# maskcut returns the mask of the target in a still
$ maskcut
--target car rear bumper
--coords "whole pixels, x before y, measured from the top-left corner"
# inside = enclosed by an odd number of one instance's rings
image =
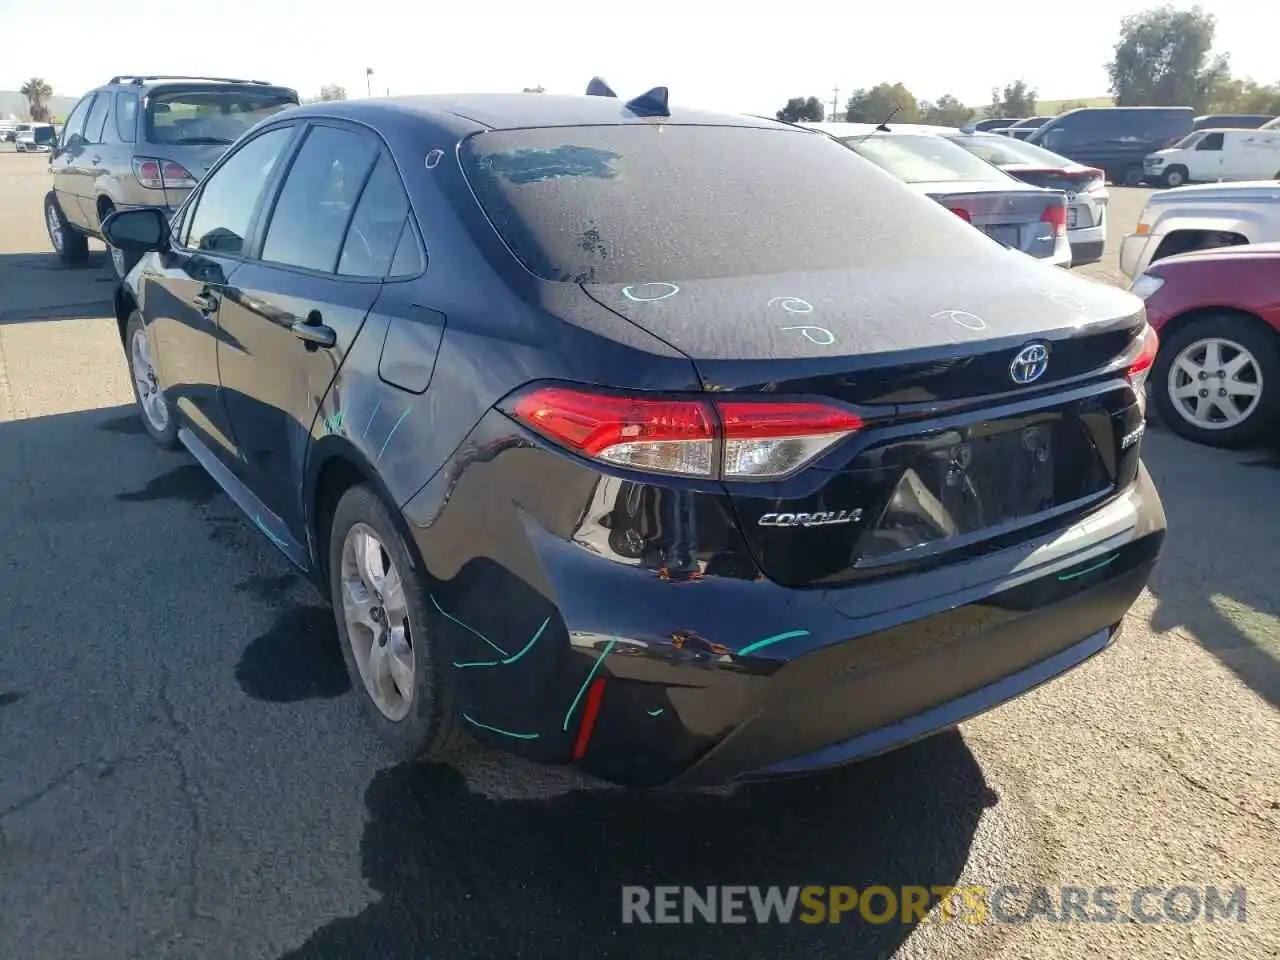
[[[436,587],[437,633],[452,661],[458,707],[475,738],[542,763],[574,763],[607,780],[634,786],[698,786],[825,767],[892,749],[1019,695],[1103,648],[1144,586],[1160,552],[1165,526],[1163,508],[1147,474],[1094,512],[1007,548],[931,570],[830,589],[788,589],[760,575],[734,526],[718,527],[733,509],[702,492],[688,500],[675,488],[637,487],[530,443],[497,414],[487,418],[465,463],[445,470],[404,506],[405,521]],[[663,547],[628,541],[618,519],[630,500]],[[671,561],[680,556],[697,559],[680,573]]]

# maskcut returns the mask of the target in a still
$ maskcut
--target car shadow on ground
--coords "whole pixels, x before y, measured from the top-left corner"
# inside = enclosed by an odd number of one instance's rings
[[[1169,527],[1164,553],[1148,586],[1158,602],[1151,624],[1156,632],[1182,628],[1267,703],[1280,709],[1280,580],[1275,575],[1273,538],[1275,505],[1274,470],[1280,469],[1280,448],[1275,445],[1234,453],[1193,444],[1166,430],[1149,433],[1144,443],[1144,458],[1163,500]]]
[[[355,956],[392,960],[566,955],[624,957],[891,956],[912,931],[899,912],[888,922],[870,923],[854,910],[837,922],[803,923],[800,903],[790,923],[759,924],[751,917],[743,924],[623,924],[622,886],[765,886],[850,885],[854,888],[953,885],[963,869],[982,811],[997,800],[959,734],[952,731],[885,757],[819,776],[740,787],[730,794],[583,789],[547,799],[498,800],[472,791],[457,767],[411,762],[379,772],[366,792],[367,822],[361,846],[362,874],[382,898],[356,916],[329,922],[285,958],[289,960],[346,960]]]
[[[87,262],[76,265],[66,265],[53,253],[0,253],[0,325],[114,315],[113,297],[116,283],[106,253],[92,248]]]

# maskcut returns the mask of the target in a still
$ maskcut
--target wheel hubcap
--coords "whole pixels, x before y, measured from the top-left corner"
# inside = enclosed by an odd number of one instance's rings
[[[1239,425],[1254,412],[1262,396],[1263,380],[1261,369],[1254,356],[1243,345],[1221,338],[1206,338],[1190,344],[1177,355],[1169,370],[1167,388],[1174,407],[1187,422],[1202,429],[1221,430]]]
[[[168,427],[169,413],[160,390],[156,373],[149,354],[149,343],[145,330],[139,329],[134,335],[131,346],[131,363],[134,380],[139,402],[148,421],[157,432],[162,432]]]
[[[126,276],[124,252],[122,250],[112,247],[110,253],[113,264],[118,277],[122,279]]]
[[[399,721],[408,715],[413,701],[415,679],[414,638],[402,581],[388,552],[374,530],[365,524],[356,523],[347,534],[342,548],[340,601],[350,647],[366,690],[375,706],[388,720]]]
[[[56,251],[61,252],[63,241],[61,222],[56,210],[51,204],[46,210],[46,217],[49,234]]]

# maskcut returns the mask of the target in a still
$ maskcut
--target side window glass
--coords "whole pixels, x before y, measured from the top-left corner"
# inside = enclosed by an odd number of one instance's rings
[[[257,205],[292,134],[292,127],[274,129],[253,138],[238,149],[204,183],[194,211],[189,215],[190,229],[185,246],[198,250],[240,255]]]
[[[408,212],[408,202],[397,170],[389,155],[383,151],[360,197],[345,238],[338,264],[339,275],[375,278],[385,278],[392,265],[405,225]]]
[[[88,115],[83,134],[85,144],[97,144],[102,142],[102,135],[110,109],[111,97],[107,94],[102,94],[96,98],[92,108]]]
[[[117,134],[123,143],[132,143],[136,141],[137,120],[139,105],[138,95],[127,92],[121,92],[116,95],[115,112],[115,125]]]
[[[83,129],[85,121],[94,99],[94,94],[91,93],[82,99],[73,109],[64,126],[63,135],[63,145],[64,149],[83,142]]]
[[[1200,142],[1197,147],[1198,150],[1215,151],[1221,151],[1223,148],[1224,135],[1220,132],[1207,134]]]
[[[389,278],[401,278],[415,276],[421,272],[425,266],[417,233],[412,223],[412,217],[408,216],[388,274]]]
[[[334,272],[348,223],[377,151],[377,144],[368,137],[348,130],[319,126],[309,132],[281,187],[267,230],[261,257],[264,261],[326,272]]]

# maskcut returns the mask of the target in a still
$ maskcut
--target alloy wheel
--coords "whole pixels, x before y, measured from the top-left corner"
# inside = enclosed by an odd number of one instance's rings
[[[124,280],[126,273],[126,266],[124,253],[121,249],[113,247],[109,247],[110,254],[114,270],[118,278]]]
[[[139,402],[150,425],[156,433],[162,433],[167,429],[169,422],[169,411],[159,386],[155,369],[150,357],[149,342],[145,329],[138,329],[134,334],[131,345],[131,366]]]
[[[56,252],[61,253],[63,249],[63,230],[60,217],[56,208],[52,203],[47,203],[46,208],[46,218],[49,235]]]
[[[1239,343],[1223,338],[1206,338],[1192,342],[1177,355],[1170,366],[1167,381],[1168,394],[1175,410],[1189,423],[1205,430],[1221,430],[1237,426],[1253,413],[1262,398],[1263,380],[1261,366],[1251,352]]]
[[[339,603],[347,630],[348,643],[366,690],[377,709],[389,720],[397,723],[408,715],[413,703],[415,680],[414,636],[402,579],[379,536],[368,524],[355,523],[347,533],[342,547]]]

